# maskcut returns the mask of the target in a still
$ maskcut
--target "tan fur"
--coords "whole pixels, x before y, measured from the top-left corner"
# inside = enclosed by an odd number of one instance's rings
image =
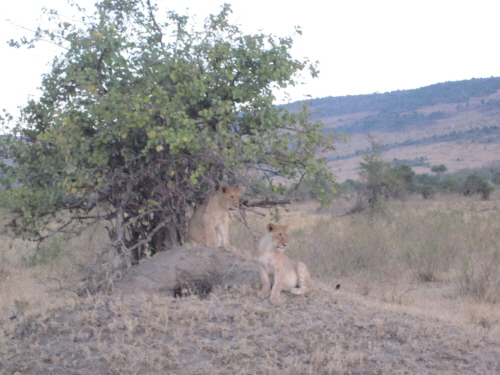
[[[228,228],[229,220],[229,210],[236,210],[239,206],[239,198],[242,191],[242,187],[235,187],[221,186],[218,190],[208,196],[200,206],[194,212],[189,223],[188,230],[188,242],[200,244],[212,247],[222,247],[230,251],[234,252],[235,248],[230,245],[229,240]]]
[[[258,297],[265,298],[269,296],[270,300],[273,304],[277,304],[281,303],[280,294],[282,290],[288,291],[295,295],[302,295],[307,293],[311,287],[311,277],[306,265],[304,263],[295,261],[289,258],[284,252],[288,242],[288,225],[284,226],[270,223],[267,226],[268,233],[262,238],[258,248],[258,259],[260,272],[261,286]],[[273,284],[271,289],[270,277],[273,279]]]

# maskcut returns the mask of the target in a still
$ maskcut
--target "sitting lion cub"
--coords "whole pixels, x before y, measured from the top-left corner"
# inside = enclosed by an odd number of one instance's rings
[[[222,247],[230,251],[234,252],[235,249],[230,245],[228,232],[229,210],[236,210],[239,206],[239,198],[242,191],[242,187],[235,187],[221,186],[218,190],[208,196],[198,208],[194,212],[189,223],[188,230],[188,242],[192,242],[212,247]]]
[[[302,295],[308,292],[311,286],[311,277],[306,265],[302,262],[298,262],[291,259],[284,253],[288,240],[288,225],[284,226],[269,223],[267,226],[268,233],[262,239],[258,248],[258,258],[262,288],[258,294],[262,298],[267,298],[270,294],[270,301],[274,304],[280,304],[280,293],[283,289],[297,295]],[[272,291],[269,277],[273,277],[273,282]]]

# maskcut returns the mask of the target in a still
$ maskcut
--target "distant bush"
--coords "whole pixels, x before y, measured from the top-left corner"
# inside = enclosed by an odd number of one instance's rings
[[[358,180],[347,179],[346,181],[340,184],[339,185],[338,191],[341,193],[350,193],[359,191],[361,184]]]
[[[485,200],[489,199],[491,193],[495,188],[489,184],[487,180],[477,174],[470,174],[465,180],[462,189],[464,195],[469,196],[477,193],[481,195],[481,197]]]
[[[493,176],[491,181],[496,185],[500,185],[500,172],[496,172]]]
[[[459,193],[461,190],[463,183],[463,178],[461,178],[455,174],[447,174],[449,175],[444,175],[437,185],[439,190],[443,193]]]
[[[391,199],[401,199],[414,190],[414,182],[415,172],[407,165],[402,164],[395,166],[381,158],[379,145],[372,137],[368,137],[371,144],[371,150],[364,154],[360,163],[360,184],[358,190],[358,202],[352,212],[362,211],[366,208],[375,209],[382,208],[387,201]]]
[[[435,187],[435,186],[428,184],[419,184],[421,185],[417,185],[417,189],[418,193],[420,193],[424,199],[432,199],[434,196],[437,190]]]
[[[445,173],[447,171],[447,167],[443,164],[439,164],[441,165],[435,165],[431,167],[431,171],[438,174],[439,175]]]
[[[436,176],[431,176],[427,174],[420,174],[415,176],[414,183],[414,193],[421,194],[424,199],[433,199],[434,195],[438,190],[437,185],[438,181]]]
[[[336,191],[336,185],[330,180],[325,179],[321,177],[315,177],[301,183],[299,187],[293,191],[289,192],[288,196],[295,200],[303,202],[312,200],[316,200],[322,204],[327,205],[334,199],[337,194]]]
[[[407,165],[411,167],[424,166],[429,166],[429,162],[427,161],[427,157],[416,157],[418,158],[410,159],[401,159],[393,158],[392,163],[394,165],[398,165],[403,164]]]

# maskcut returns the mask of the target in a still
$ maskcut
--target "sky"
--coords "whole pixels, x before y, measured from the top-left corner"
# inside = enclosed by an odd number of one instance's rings
[[[301,1],[265,0],[156,0],[159,5],[193,17],[200,23],[207,15],[218,13],[223,2],[231,3],[233,12],[231,20],[247,33],[260,32],[282,36],[293,35],[296,26],[302,27],[303,35],[297,37],[291,54],[296,58],[308,57],[312,61],[319,61],[320,78],[306,78],[303,85],[288,90],[293,101],[305,99],[309,95],[314,98],[321,97],[379,93],[422,87],[441,82],[496,76],[500,76],[500,0],[316,0]],[[41,7],[58,9],[60,14],[71,18],[73,11],[66,0],[3,0],[0,5],[0,107],[16,114],[16,108],[25,104],[29,98],[38,97],[42,74],[50,71],[50,63],[59,50],[47,43],[38,45],[33,49],[13,49],[5,41],[31,35],[25,28],[34,29],[43,22]],[[96,0],[77,0],[90,11]]]

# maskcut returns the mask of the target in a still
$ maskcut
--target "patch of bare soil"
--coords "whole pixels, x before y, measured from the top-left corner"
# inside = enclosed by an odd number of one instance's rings
[[[149,292],[94,296],[78,300],[74,305],[56,309],[43,316],[27,314],[13,321],[2,322],[0,329],[0,373],[12,374],[255,374],[500,374],[500,344],[441,321],[378,308],[358,296],[318,282],[316,290],[306,297],[287,295],[283,305],[276,307],[257,297],[255,287],[243,286],[229,290],[216,289],[204,297],[173,298],[162,294]]]

